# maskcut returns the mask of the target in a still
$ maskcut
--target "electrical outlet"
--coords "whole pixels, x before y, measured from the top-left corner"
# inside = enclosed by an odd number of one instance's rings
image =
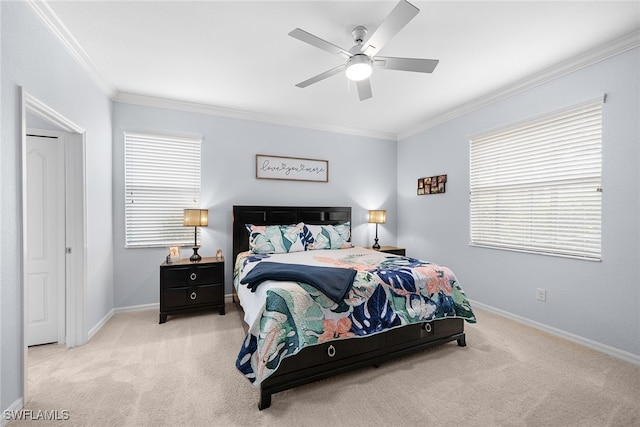
[[[545,302],[546,300],[546,289],[541,288],[537,288],[536,293],[536,298],[537,300]]]

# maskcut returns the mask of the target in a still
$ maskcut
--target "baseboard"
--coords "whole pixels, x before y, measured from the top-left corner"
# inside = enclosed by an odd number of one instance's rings
[[[135,311],[148,310],[153,309],[158,310],[159,308],[159,303],[152,303],[150,304],[146,304],[131,306],[115,308],[112,310],[114,314],[119,313]]]
[[[0,426],[3,427],[10,423],[10,422],[15,420],[19,418],[19,413],[24,407],[23,399],[19,397],[10,407],[3,411],[2,416],[0,420]]]
[[[114,308],[103,317],[94,327],[89,330],[88,337],[89,341],[108,321],[114,314],[119,313],[152,309],[159,310],[159,303],[149,303],[151,304],[146,304],[130,306]],[[232,303],[233,299],[233,294],[225,294],[225,303]]]
[[[134,311],[144,310],[151,309],[159,310],[159,303],[152,303],[150,304],[146,304],[140,305],[130,306],[115,308],[112,310],[114,314],[116,313]],[[231,303],[233,299],[233,294],[225,294],[225,303]]]
[[[593,340],[555,328],[497,308],[470,299],[472,306],[476,306],[485,310],[517,322],[534,328],[564,339],[625,361],[638,365],[640,365],[640,356]]]
[[[584,346],[620,359],[640,366],[640,356],[617,348],[582,337],[544,324],[473,300],[470,300],[471,304],[493,313],[517,322]],[[154,309],[159,310],[159,303],[146,304],[115,308],[105,315],[89,332],[89,340],[102,328],[115,313]],[[231,303],[233,299],[232,294],[225,294],[225,303]]]
[[[93,327],[88,331],[88,338],[87,342],[91,340],[94,335],[104,326],[113,315],[114,314],[114,310],[112,309]]]

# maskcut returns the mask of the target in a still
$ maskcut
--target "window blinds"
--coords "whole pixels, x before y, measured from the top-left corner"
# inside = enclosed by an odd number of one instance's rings
[[[194,243],[194,228],[183,226],[183,212],[185,208],[200,208],[201,156],[201,138],[190,138],[132,133],[125,133],[125,217],[126,247],[174,246]]]
[[[601,259],[601,220],[602,98],[565,111],[472,139],[470,143],[470,244],[593,259]]]

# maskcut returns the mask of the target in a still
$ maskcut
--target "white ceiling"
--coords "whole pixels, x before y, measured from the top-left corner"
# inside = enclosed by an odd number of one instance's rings
[[[301,90],[295,84],[343,63],[343,59],[287,36],[296,26],[348,50],[353,44],[351,29],[361,24],[374,31],[398,1],[48,1],[48,14],[61,20],[53,25],[71,34],[66,37],[79,46],[81,53],[114,99],[141,101],[141,96],[182,101],[233,115],[318,128],[335,129],[393,139],[531,84],[616,51],[638,46],[640,30],[640,1],[411,1],[421,12],[382,49],[381,55],[440,59],[433,75],[376,69],[371,79],[373,98],[360,102],[354,86],[342,73]]]

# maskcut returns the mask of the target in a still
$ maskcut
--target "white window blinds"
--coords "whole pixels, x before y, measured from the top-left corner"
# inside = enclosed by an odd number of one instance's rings
[[[601,256],[601,226],[602,98],[552,115],[472,139],[470,143],[470,244],[599,260]]]
[[[174,246],[172,245],[194,244],[194,228],[183,226],[183,212],[185,208],[200,208],[201,158],[201,138],[190,138],[134,133],[125,133],[125,213],[126,247]]]

